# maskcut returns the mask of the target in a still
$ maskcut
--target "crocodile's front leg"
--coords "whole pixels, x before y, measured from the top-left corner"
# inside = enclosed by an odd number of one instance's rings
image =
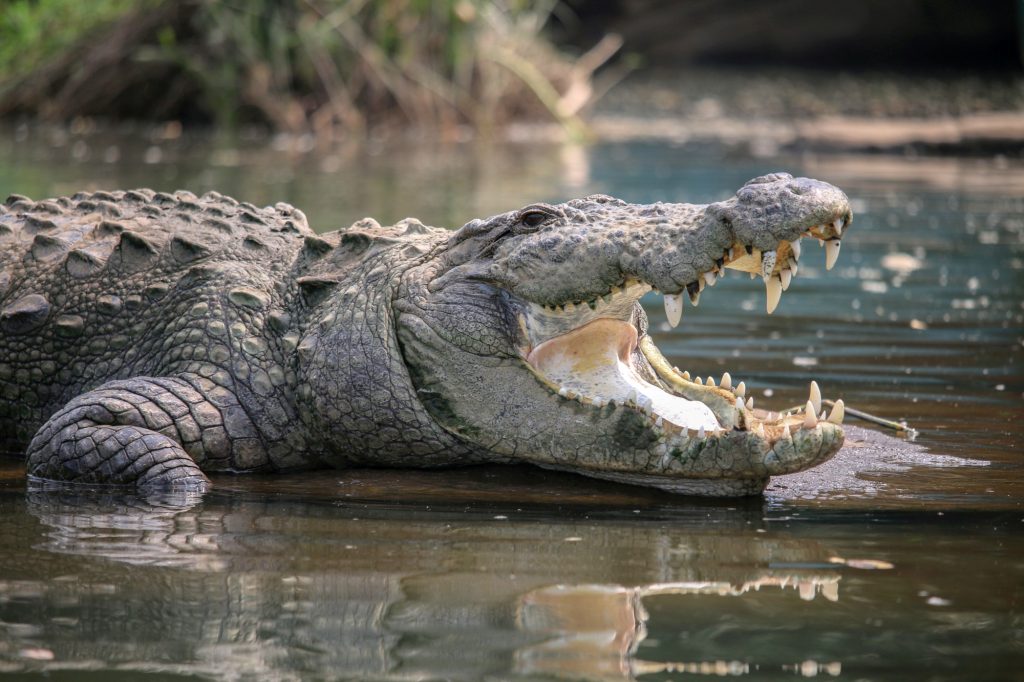
[[[144,490],[206,490],[209,483],[201,468],[236,469],[239,457],[261,447],[234,396],[224,388],[208,399],[183,377],[155,378],[139,377],[109,382],[72,400],[39,429],[28,449],[28,474],[37,478],[82,483],[131,485]],[[242,438],[233,439],[228,427],[241,420],[247,428]]]

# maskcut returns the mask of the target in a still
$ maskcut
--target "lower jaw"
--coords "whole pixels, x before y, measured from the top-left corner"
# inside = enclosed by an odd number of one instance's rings
[[[560,396],[588,406],[587,412],[612,429],[622,416],[631,415],[647,422],[642,443],[636,443],[644,461],[642,474],[611,450],[595,460],[603,463],[593,468],[581,467],[578,461],[565,469],[593,477],[656,488],[682,494],[734,496],[759,494],[770,476],[792,473],[814,466],[827,459],[842,445],[841,414],[837,423],[823,423],[811,413],[811,400],[806,415],[765,412],[743,403],[743,385],[732,388],[729,381],[720,386],[693,381],[670,365],[647,335],[639,339],[635,326],[620,319],[600,318],[533,348],[526,357],[536,376]],[[672,418],[653,409],[661,409],[668,400]],[[543,466],[562,468],[559,463],[548,460]],[[639,384],[644,392],[631,395]],[[570,388],[574,381],[582,390]]]

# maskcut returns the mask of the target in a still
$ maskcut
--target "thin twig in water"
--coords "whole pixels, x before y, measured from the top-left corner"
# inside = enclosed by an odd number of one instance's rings
[[[882,418],[844,405],[844,410],[845,414],[866,421],[898,431],[904,431],[915,434],[920,433],[917,429],[910,427],[905,421],[899,422]],[[823,399],[823,404],[831,407],[835,405],[835,401],[827,399]]]
[[[844,403],[844,409],[845,415],[853,417],[897,431],[903,431],[915,436],[920,433],[917,429],[911,427],[905,422],[899,422],[887,419],[859,410],[852,408]],[[783,410],[782,414],[796,413],[805,409],[805,405],[798,405]],[[827,399],[823,399],[822,404],[829,407],[835,406],[835,401]]]

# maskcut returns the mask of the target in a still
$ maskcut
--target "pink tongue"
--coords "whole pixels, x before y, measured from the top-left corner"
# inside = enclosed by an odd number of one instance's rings
[[[711,410],[702,403],[674,396],[642,380],[630,367],[630,356],[637,344],[637,333],[633,325],[619,320],[599,318],[575,330],[540,344],[529,353],[527,359],[530,364],[552,382],[593,399],[600,398],[622,402],[629,398],[647,403],[656,414],[680,427],[714,429],[721,428]]]

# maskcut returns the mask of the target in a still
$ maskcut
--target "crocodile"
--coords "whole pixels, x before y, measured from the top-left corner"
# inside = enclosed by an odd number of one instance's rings
[[[805,410],[781,413],[755,408],[743,382],[695,378],[671,365],[653,343],[640,299],[650,292],[663,296],[667,321],[677,326],[686,298],[694,305],[727,267],[763,277],[769,314],[797,272],[803,236],[822,240],[830,269],[853,214],[844,192],[825,182],[778,173],[752,179],[727,200],[701,205],[677,203],[632,204],[601,194],[556,204],[537,203],[448,230],[409,218],[387,227],[368,217],[344,229],[317,235],[300,210],[283,203],[263,208],[213,192],[98,191],[39,201],[12,195],[0,209],[0,443],[26,456],[31,481],[135,487],[138,491],[206,491],[211,472],[270,472],[362,466],[439,467],[485,463],[524,463],[688,494],[726,496],[760,494],[771,476],[796,472],[825,461],[843,445],[841,402],[826,417],[813,384]]]

